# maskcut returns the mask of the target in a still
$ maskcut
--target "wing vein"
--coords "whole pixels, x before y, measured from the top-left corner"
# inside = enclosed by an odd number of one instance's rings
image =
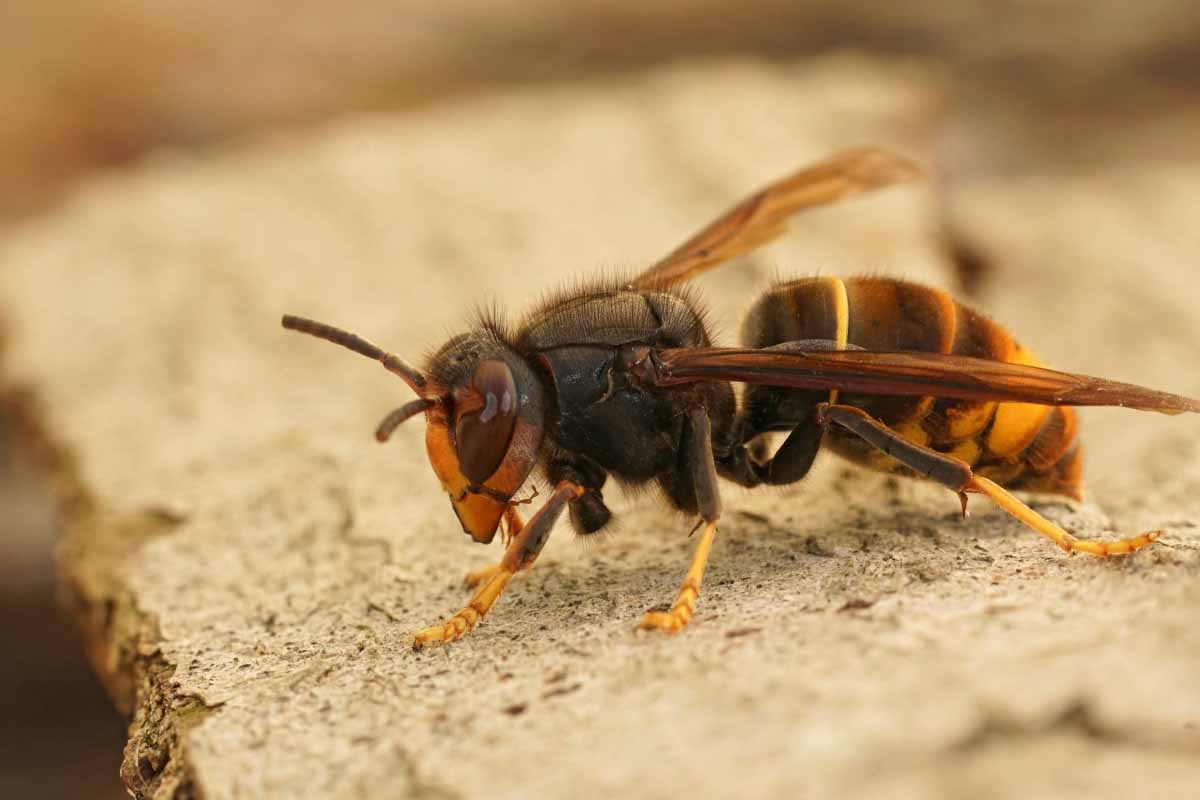
[[[666,349],[659,354],[659,384],[665,386],[702,381],[720,380],[815,390],[837,390],[851,393],[914,396],[1078,406],[1117,406],[1169,414],[1200,413],[1200,400],[1107,379],[1062,372],[1041,367],[946,354],[903,351],[788,351],[735,348]]]

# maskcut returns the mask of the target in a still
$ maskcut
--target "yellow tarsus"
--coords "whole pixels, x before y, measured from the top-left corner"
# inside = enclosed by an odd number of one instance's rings
[[[529,526],[524,524],[512,504],[506,509],[505,516],[510,540],[506,546],[504,555],[498,564],[469,573],[464,580],[468,587],[482,584],[466,607],[442,624],[424,629],[414,635],[413,647],[419,649],[429,644],[453,642],[468,633],[492,607],[515,574],[532,566],[551,527],[568,502],[582,495],[585,490],[580,486],[568,481],[561,481],[550,499],[530,520]]]
[[[498,565],[489,579],[476,593],[465,607],[443,624],[427,628],[415,634],[413,645],[416,649],[434,643],[447,643],[455,641],[470,631],[481,618],[486,615],[502,592],[514,573]]]
[[[710,551],[715,538],[717,523],[714,521],[705,523],[704,531],[698,544],[691,565],[675,602],[668,612],[653,611],[647,612],[640,623],[640,629],[658,630],[671,634],[677,633],[687,626],[693,616]]]
[[[1160,537],[1162,531],[1151,531],[1129,538],[1113,541],[1081,540],[1054,523],[1044,518],[994,482],[976,474],[962,490],[985,494],[1005,511],[1039,533],[1053,541],[1067,553],[1084,552],[1100,557],[1129,554],[1152,544]]]

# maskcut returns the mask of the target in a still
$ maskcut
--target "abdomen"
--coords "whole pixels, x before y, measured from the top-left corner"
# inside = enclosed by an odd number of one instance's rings
[[[802,339],[823,339],[871,350],[901,350],[944,353],[1035,365],[1041,364],[1002,327],[941,290],[894,279],[816,277],[787,282],[772,288],[755,302],[742,328],[743,345],[758,348]],[[999,403],[924,397],[892,397],[833,393],[835,401],[862,408],[910,440],[959,457],[982,474],[1010,488],[1023,488],[1080,497],[1082,488],[1076,414],[1073,409],[1020,403]],[[834,430],[827,439],[833,451],[879,470],[903,471],[899,464],[850,434]]]

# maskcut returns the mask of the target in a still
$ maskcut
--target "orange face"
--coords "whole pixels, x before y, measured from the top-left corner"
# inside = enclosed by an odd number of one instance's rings
[[[392,411],[378,426],[375,438],[385,442],[398,425],[423,411],[427,421],[427,449],[430,461],[466,533],[481,544],[490,542],[517,492],[536,464],[542,437],[542,390],[537,378],[519,354],[506,344],[500,324],[486,321],[476,330],[453,338],[430,358],[427,372],[419,371],[400,358],[348,331],[305,318],[284,315],[282,326],[333,342],[379,363],[403,380],[420,398]]]
[[[540,427],[520,416],[512,374],[500,360],[480,362],[470,384],[452,391],[453,403],[434,406],[427,411],[426,445],[431,466],[448,495],[463,529],[477,542],[487,543],[492,540],[507,508],[534,466],[541,437]]]

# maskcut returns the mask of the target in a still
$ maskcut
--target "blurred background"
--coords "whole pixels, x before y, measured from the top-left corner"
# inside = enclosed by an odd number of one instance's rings
[[[382,114],[514,84],[609,81],[667,63],[734,57],[790,62],[840,51],[918,61],[936,75],[941,90],[937,148],[941,180],[947,193],[988,175],[1098,170],[1109,164],[1200,157],[1200,6],[1187,0],[995,0],[806,3],[789,0],[745,0],[737,5],[703,0],[653,4],[623,0],[515,3],[351,0],[238,3],[232,2],[5,0],[0,9],[0,244],[14,228],[47,213],[92,177],[128,169],[161,150],[221,148],[281,128],[295,130],[351,115]],[[55,508],[28,455],[15,445],[20,397],[6,386],[0,421],[0,601],[10,646],[0,663],[7,725],[0,737],[0,797],[124,797],[118,775],[125,724],[91,674],[69,621],[56,609],[54,579]],[[965,291],[1004,276],[967,242],[956,241]]]

